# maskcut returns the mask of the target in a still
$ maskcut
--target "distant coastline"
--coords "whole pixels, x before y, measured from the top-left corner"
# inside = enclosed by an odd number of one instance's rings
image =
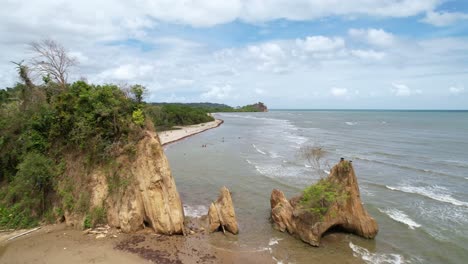
[[[216,119],[213,121],[194,125],[184,126],[178,126],[176,130],[170,130],[158,132],[158,135],[160,139],[161,145],[164,146],[187,138],[203,132],[220,126],[224,121],[220,119]]]

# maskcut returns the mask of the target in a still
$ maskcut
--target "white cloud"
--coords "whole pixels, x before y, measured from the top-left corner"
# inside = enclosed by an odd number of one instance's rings
[[[383,30],[384,29],[378,29],[370,28],[368,29],[350,29],[348,32],[349,35],[354,38],[360,39],[372,45],[385,47],[393,45],[395,43],[396,39],[394,35]]]
[[[346,96],[348,93],[348,89],[344,88],[337,88],[335,87],[331,89],[331,94],[334,96],[339,97]]]
[[[422,90],[418,89],[414,90],[414,91],[410,89],[407,85],[403,84],[392,83],[393,88],[391,90],[394,95],[396,96],[405,97],[410,96],[416,94],[422,94]]]
[[[372,50],[352,50],[350,51],[352,55],[361,59],[370,60],[380,60],[384,59],[386,55],[384,52],[380,52]]]
[[[322,36],[308,36],[310,37],[306,37],[303,41],[302,39],[297,39],[296,42],[297,46],[304,50],[304,51],[311,52],[322,52],[333,51],[342,48],[344,48],[345,44],[345,43],[343,39],[338,37],[330,38]]]
[[[203,99],[220,100],[226,99],[229,95],[230,97],[230,92],[232,91],[232,87],[229,85],[212,85],[210,89],[207,91],[203,93],[202,93],[200,97]]]
[[[426,16],[422,19],[419,21],[439,27],[441,27],[448,26],[453,24],[464,20],[468,20],[468,14],[459,12],[437,12],[431,11],[426,13]]]
[[[463,93],[465,89],[463,88],[465,87],[459,87],[453,86],[449,88],[449,92],[452,94],[457,95]]]

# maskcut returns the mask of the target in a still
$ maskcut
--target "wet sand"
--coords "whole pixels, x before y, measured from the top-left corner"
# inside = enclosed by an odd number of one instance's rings
[[[217,119],[210,122],[195,125],[185,126],[177,126],[175,130],[171,130],[158,132],[159,137],[162,145],[164,145],[178,141],[197,134],[216,127],[220,126],[223,122],[223,120]]]
[[[4,264],[17,263],[128,263],[160,263],[164,264],[195,263],[275,263],[268,252],[242,251],[230,250],[213,247],[209,242],[210,236],[225,236],[221,233],[209,235],[201,232],[186,236],[165,236],[155,234],[149,229],[133,234],[118,234],[116,239],[109,235],[104,238],[96,239],[96,235],[85,234],[81,231],[68,228],[64,224],[44,226],[39,230],[19,238],[6,242],[7,238],[13,236],[13,232],[3,233],[0,237],[0,263]]]

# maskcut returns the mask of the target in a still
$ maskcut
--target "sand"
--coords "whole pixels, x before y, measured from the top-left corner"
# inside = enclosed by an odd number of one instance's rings
[[[118,233],[115,238],[109,235],[104,238],[97,239],[96,235],[86,234],[79,230],[67,228],[64,224],[54,225],[44,226],[39,230],[11,241],[6,241],[7,238],[12,236],[20,231],[0,234],[0,263],[4,264],[17,263],[47,263],[51,264],[60,263],[132,263],[156,263],[167,264],[194,263],[275,263],[268,252],[242,251],[217,248],[210,244],[210,236],[223,236],[222,233],[208,234],[201,232],[186,236],[166,236],[154,234],[150,229],[143,230],[134,234],[128,234]],[[118,229],[109,231],[117,233]]]
[[[185,126],[177,126],[175,130],[171,130],[158,132],[159,137],[162,145],[166,145],[186,138],[216,127],[220,126],[223,122],[223,120],[217,119],[210,122],[195,125]]]

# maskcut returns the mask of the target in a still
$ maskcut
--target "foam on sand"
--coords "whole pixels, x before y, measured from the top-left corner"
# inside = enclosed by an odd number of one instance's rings
[[[378,210],[383,213],[388,215],[389,217],[398,222],[402,223],[406,225],[411,229],[414,229],[420,227],[422,226],[411,219],[410,217],[403,212],[399,210],[393,208],[389,209],[381,209],[379,208]]]

